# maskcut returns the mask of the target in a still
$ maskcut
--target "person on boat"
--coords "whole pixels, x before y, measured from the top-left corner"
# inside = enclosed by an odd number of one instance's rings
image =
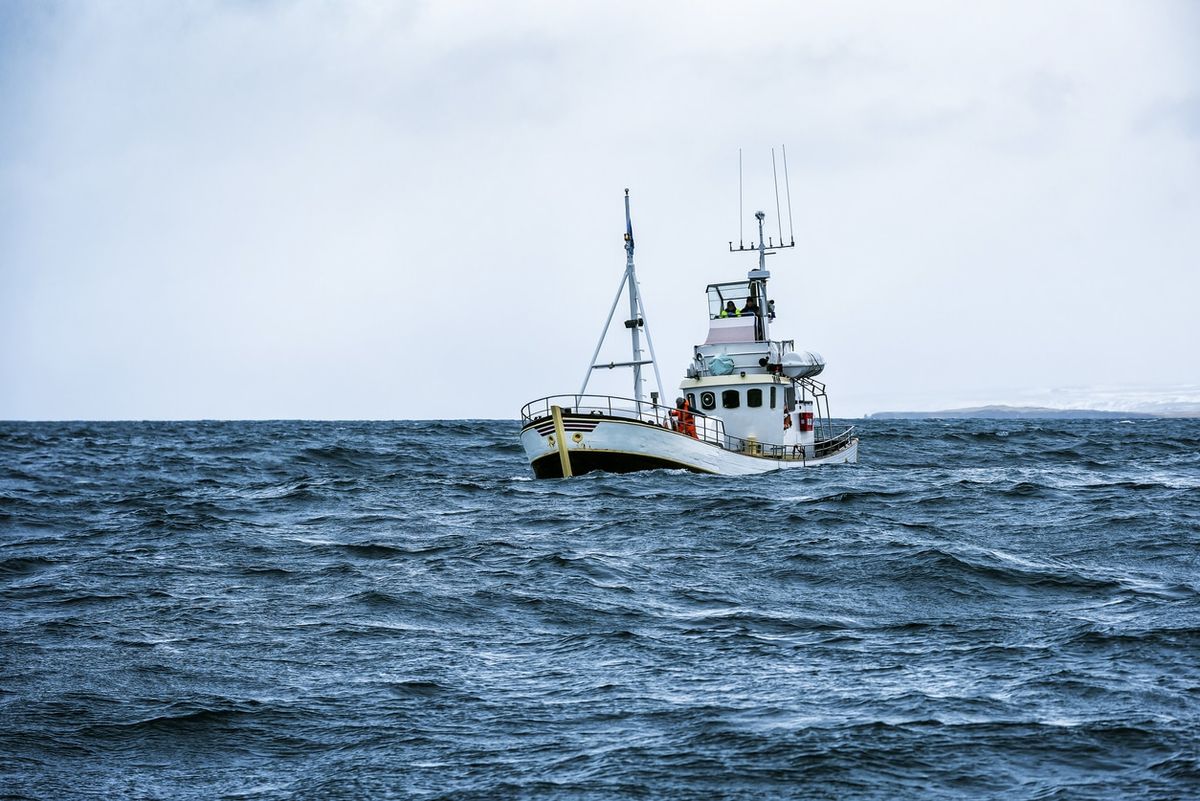
[[[737,308],[733,300],[729,300],[726,305],[719,315],[720,318],[737,317],[741,315],[741,313]]]
[[[746,303],[740,313],[744,316],[753,316],[755,319],[755,338],[757,342],[763,340],[762,322],[759,316],[759,307],[756,300],[753,296],[748,298]]]
[[[674,427],[679,432],[698,439],[695,423],[695,415],[690,409],[690,404],[688,400],[683,397],[678,397],[676,403],[676,408],[669,411],[670,415],[673,419]]]

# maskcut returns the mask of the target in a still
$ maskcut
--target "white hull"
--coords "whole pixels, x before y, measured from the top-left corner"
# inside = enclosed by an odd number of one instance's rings
[[[577,475],[595,470],[622,472],[651,469],[681,469],[721,475],[751,475],[777,470],[857,462],[858,438],[850,438],[840,449],[817,458],[804,459],[799,449],[792,455],[790,447],[783,458],[735,451],[664,428],[632,420],[578,416],[570,416],[563,419],[566,437],[566,448],[573,474]],[[562,477],[561,455],[551,420],[529,422],[521,434],[521,443],[538,477]]]

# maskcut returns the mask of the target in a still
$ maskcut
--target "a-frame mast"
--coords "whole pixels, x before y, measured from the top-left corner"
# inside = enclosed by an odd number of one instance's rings
[[[647,364],[653,365],[659,397],[663,396],[662,385],[636,274],[634,262],[634,239],[632,229],[629,194],[626,188],[625,193],[626,232],[624,237],[627,256],[626,268],[587,371],[579,394],[585,394],[593,370],[602,368],[631,367],[633,371],[633,397],[640,412],[643,401],[641,367]],[[631,334],[631,348],[632,358],[630,362],[613,362],[597,365],[596,360],[605,340],[622,293],[627,287],[630,314],[625,323]],[[640,332],[644,327],[650,358],[642,359]]]

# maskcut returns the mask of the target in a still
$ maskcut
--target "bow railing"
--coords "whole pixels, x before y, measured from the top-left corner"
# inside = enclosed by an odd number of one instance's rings
[[[631,420],[666,429],[689,436],[679,429],[680,417],[671,413],[679,410],[650,401],[608,396],[575,394],[549,396],[532,401],[521,409],[522,425],[550,418],[552,406],[559,406],[565,416],[582,416]],[[721,419],[708,416],[699,411],[689,410],[696,432],[697,439],[723,447],[726,439],[724,423]]]

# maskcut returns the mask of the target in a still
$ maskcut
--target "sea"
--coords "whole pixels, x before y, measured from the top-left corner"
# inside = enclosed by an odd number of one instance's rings
[[[1200,799],[1200,420],[867,420],[858,421],[860,464],[733,478],[669,471],[533,480],[513,421],[0,423],[0,799]]]

